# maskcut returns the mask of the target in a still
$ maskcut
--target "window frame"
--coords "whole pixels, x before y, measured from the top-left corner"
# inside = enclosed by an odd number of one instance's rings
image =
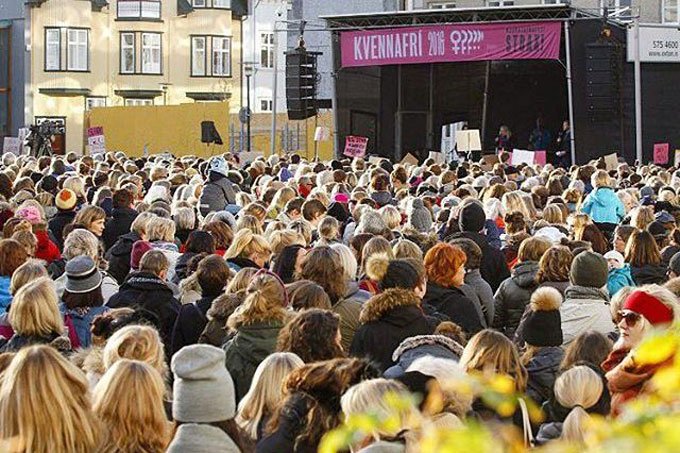
[[[680,0],[663,0],[661,3],[661,22],[664,24],[680,24]],[[667,11],[674,10],[675,12],[675,20],[673,21],[667,20]]]
[[[208,77],[208,36],[204,35],[190,35],[190,50],[191,54],[190,65],[190,77]],[[203,40],[203,68],[202,73],[195,72],[195,66],[194,66],[196,59],[194,42],[197,40]]]
[[[261,97],[260,99],[259,97],[260,105],[260,111],[263,112],[272,112],[273,110],[273,99],[268,97]],[[264,102],[265,104],[266,102],[266,108],[262,108]]]
[[[228,10],[232,10],[232,0],[191,0],[190,2],[192,7],[195,9],[207,9]],[[216,1],[226,1],[230,4],[227,6],[220,6],[216,5]],[[195,3],[199,1],[203,4],[202,5],[198,5]]]
[[[122,31],[118,34],[120,35],[119,44],[119,74],[124,75],[133,75],[137,74],[137,33],[132,31]],[[123,40],[126,35],[131,35],[133,39],[132,40],[132,71],[124,71],[123,64]]]
[[[274,41],[275,37],[273,32],[269,31],[260,32],[260,69],[274,69]],[[263,62],[263,57],[265,51],[267,55],[267,60],[265,65]],[[265,43],[264,40],[265,36],[268,37],[269,41]]]
[[[62,29],[59,27],[44,27],[44,50],[43,54],[44,60],[44,64],[43,66],[44,72],[59,72],[63,71],[62,66]],[[48,33],[56,31],[58,39],[57,44],[57,53],[56,57],[57,68],[48,68],[48,49],[49,51]]]
[[[86,96],[85,99],[85,111],[89,111],[93,108],[98,108],[107,107],[108,105],[108,98],[105,96]],[[88,101],[92,100],[94,99],[101,100],[105,101],[103,106],[98,106],[92,107],[88,105]]]
[[[232,77],[232,37],[228,36],[211,36],[211,75],[214,77]],[[218,50],[222,56],[222,62],[224,62],[224,54],[228,52],[228,69],[227,73],[219,72],[221,73],[216,73],[216,48],[215,44],[216,40],[226,40],[228,43],[228,49],[219,48]]]
[[[145,32],[140,32],[140,38],[139,53],[140,57],[139,74],[144,75],[163,75],[163,43],[162,38],[163,34],[159,32]],[[153,56],[153,52],[156,48],[158,51],[159,58],[158,65],[158,72],[151,71],[147,71],[145,68],[144,54],[145,50],[144,40],[145,36],[158,36],[158,46],[156,47],[154,46],[150,48],[152,58]]]
[[[515,4],[515,0],[487,0],[486,5],[488,7],[501,7],[516,6]],[[497,5],[493,5],[490,3],[498,3]]]
[[[155,104],[154,99],[142,98],[124,98],[124,106],[127,107],[152,106],[156,105]]]
[[[163,5],[161,0],[118,0],[116,6],[116,21],[150,21],[155,22],[162,21],[163,13]],[[122,4],[128,3],[133,4],[137,4],[138,6],[139,15],[135,16],[120,16],[120,6]],[[158,4],[158,16],[146,16],[143,14],[144,8],[143,9],[144,4]]]
[[[76,27],[69,27],[65,29],[66,31],[66,72],[90,72],[90,56],[89,52],[90,44],[90,29],[86,28]],[[85,69],[71,68],[71,54],[70,49],[71,45],[70,34],[72,32],[85,32]],[[76,47],[84,44],[80,42],[76,42]]]

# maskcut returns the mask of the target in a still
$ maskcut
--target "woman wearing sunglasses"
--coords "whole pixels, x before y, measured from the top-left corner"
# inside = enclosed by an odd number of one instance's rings
[[[635,349],[652,330],[665,329],[678,320],[680,312],[676,297],[666,288],[656,285],[647,285],[636,289],[626,298],[617,314],[616,320],[620,335],[609,357],[603,362],[602,367],[605,372],[611,394],[611,414],[616,417],[621,411],[624,403],[635,398],[640,394],[645,392],[648,382],[657,370],[666,364],[652,365],[641,365],[635,361]]]

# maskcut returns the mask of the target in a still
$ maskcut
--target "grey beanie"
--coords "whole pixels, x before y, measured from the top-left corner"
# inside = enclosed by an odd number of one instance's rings
[[[172,411],[174,420],[186,423],[212,423],[233,419],[236,412],[236,404],[234,386],[232,379],[225,366],[225,353],[222,349],[209,345],[197,344],[184,347],[173,356],[171,362],[171,368],[174,375],[173,398]]]
[[[417,230],[422,233],[425,233],[431,230],[433,222],[432,216],[429,210],[425,207],[422,199],[417,198],[412,201],[412,209],[409,216],[409,223]]]
[[[669,265],[669,270],[673,272],[678,275],[680,275],[680,252],[674,254],[670,260]]]
[[[577,255],[572,262],[570,272],[570,280],[573,285],[595,288],[602,288],[607,284],[608,278],[608,267],[607,262],[603,256],[597,253],[589,251],[584,251]]]
[[[73,258],[66,263],[65,268],[66,279],[65,290],[73,294],[82,294],[90,292],[98,288],[102,283],[103,278],[93,259],[88,256],[82,255]]]

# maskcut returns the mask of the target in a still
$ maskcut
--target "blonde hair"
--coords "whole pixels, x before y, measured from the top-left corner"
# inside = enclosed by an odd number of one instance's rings
[[[235,235],[232,243],[224,255],[225,259],[240,257],[250,257],[256,254],[265,257],[271,256],[271,247],[265,238],[259,235],[254,234],[253,232],[247,229],[242,229]]]
[[[74,219],[73,223],[81,225],[84,227],[89,229],[92,224],[97,221],[106,219],[106,212],[101,208],[97,206],[88,205],[81,208],[78,212]]]
[[[313,229],[310,223],[303,219],[299,219],[290,223],[288,227],[290,230],[295,231],[302,235],[304,239],[305,243],[304,245],[308,245],[312,242]]]
[[[229,283],[224,293],[233,294],[244,291],[246,290],[250,282],[254,277],[258,270],[254,268],[244,268],[239,271]]]
[[[64,242],[63,257],[67,260],[83,255],[90,257],[97,262],[99,255],[99,242],[96,236],[88,230],[80,228],[69,233]]]
[[[530,221],[534,219],[534,217],[528,207],[524,199],[523,194],[519,191],[514,191],[506,193],[502,196],[501,202],[503,207],[507,213],[516,212],[521,212],[524,216],[525,220]]]
[[[412,258],[421,262],[425,261],[424,260],[424,254],[421,248],[417,244],[410,240],[406,239],[401,239],[396,242],[392,248],[393,252],[395,258],[399,259],[406,258]]]
[[[613,184],[611,179],[608,173],[604,170],[597,170],[591,177],[591,183],[594,188],[598,188],[605,187],[612,188]]]
[[[173,220],[156,216],[148,221],[146,233],[149,241],[160,241],[173,243],[175,238],[175,232],[176,228]]]
[[[293,245],[299,245],[304,247],[307,245],[303,236],[298,232],[290,230],[273,231],[269,237],[269,241],[273,254],[277,255],[282,252],[284,248]]]
[[[236,230],[240,232],[242,230],[248,230],[254,234],[261,235],[263,234],[262,224],[255,216],[246,214],[242,214],[239,218],[236,223]]]
[[[264,361],[260,363],[255,372],[248,392],[239,403],[237,415],[235,419],[239,427],[252,439],[257,439],[258,426],[262,420],[270,417],[284,397],[283,384],[290,373],[294,370],[302,367],[304,363],[296,354],[289,352],[277,352],[268,356]]]
[[[117,331],[110,337],[105,346],[103,352],[103,360],[104,368],[108,370],[113,364],[122,359],[129,359],[142,361],[150,365],[154,368],[165,378],[168,372],[165,358],[164,347],[158,331],[154,328],[149,326],[135,325],[130,325],[124,327]]]
[[[365,246],[363,247],[361,259],[362,267],[362,272],[365,271],[365,267],[369,257],[379,254],[385,254],[389,260],[394,259],[394,255],[390,243],[384,237],[380,236],[375,236],[366,242]]]
[[[237,330],[240,326],[244,325],[275,321],[283,322],[288,316],[285,306],[286,293],[283,285],[278,278],[270,274],[261,274],[254,277],[246,289],[246,297],[244,301],[227,320],[227,327],[233,330]]]
[[[340,243],[336,243],[329,246],[339,254],[342,267],[344,272],[344,276],[345,280],[351,282],[357,280],[358,264],[356,257],[349,247]]]
[[[640,230],[646,230],[647,226],[655,220],[654,212],[654,208],[651,206],[638,206],[630,211],[630,224],[636,228]]]
[[[512,342],[502,333],[489,329],[485,329],[472,337],[464,349],[459,362],[468,373],[474,371],[486,374],[491,373],[508,375],[514,379],[517,392],[525,391],[527,380],[527,372],[521,362],[518,352]]]
[[[401,224],[402,219],[399,210],[395,207],[391,205],[386,205],[379,209],[378,211],[385,221],[389,229],[392,230],[398,229]]]
[[[35,453],[68,452],[86,452],[95,451],[98,447],[100,425],[92,413],[87,381],[83,373],[51,347],[42,345],[24,348],[18,352],[3,375],[3,384],[0,388],[0,440],[9,442],[18,438],[22,448],[12,451],[21,451]]]
[[[171,438],[171,429],[166,417],[163,402],[165,390],[163,379],[156,369],[146,363],[135,360],[122,359],[115,363],[104,375],[94,389],[93,402],[93,409],[107,431],[105,441],[100,453],[127,451],[145,453],[164,452]]]
[[[78,176],[71,176],[65,180],[63,185],[63,189],[69,189],[73,191],[77,197],[82,199],[86,199],[85,188],[84,181]]]
[[[58,298],[54,284],[49,277],[42,277],[25,285],[18,290],[12,301],[12,306],[9,312],[9,321],[16,333],[28,336],[34,335],[43,337],[53,333],[62,334],[64,330],[64,324],[58,306]]]
[[[543,210],[543,219],[550,224],[555,224],[559,225],[565,223],[562,209],[558,205],[554,204],[548,204]]]
[[[139,214],[131,224],[130,231],[134,232],[141,236],[142,235],[146,235],[148,230],[148,225],[151,220],[158,216],[154,214],[149,212],[140,212]]]
[[[9,290],[11,295],[16,295],[18,290],[27,284],[42,277],[48,277],[48,272],[40,261],[34,259],[30,259],[16,269],[11,278]]]
[[[195,228],[196,221],[196,217],[195,212],[192,208],[188,207],[178,207],[175,211],[173,215],[173,219],[175,223],[177,230],[191,230]]]
[[[11,239],[13,239],[20,243],[25,249],[26,253],[29,257],[34,257],[37,249],[38,243],[37,237],[34,233],[30,231],[23,230],[21,231],[17,231],[12,235]]]
[[[294,189],[290,187],[283,187],[277,191],[272,200],[270,205],[270,209],[273,208],[280,212],[285,208],[286,203],[296,197],[296,193]]]
[[[318,227],[319,237],[327,242],[335,241],[339,239],[340,229],[340,224],[336,218],[329,216],[325,216],[319,223]]]
[[[604,386],[601,378],[597,373],[587,366],[575,366],[562,373],[556,380],[554,386],[555,398],[560,405],[570,410],[563,424],[561,439],[580,443],[584,441],[584,434],[585,422],[589,417],[586,409],[593,407],[599,400],[602,394]]]

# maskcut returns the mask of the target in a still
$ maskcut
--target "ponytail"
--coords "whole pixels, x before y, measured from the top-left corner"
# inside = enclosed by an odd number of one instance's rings
[[[600,376],[591,368],[581,365],[569,369],[563,373],[556,379],[554,389],[556,399],[559,404],[571,410],[564,422],[562,432],[562,439],[579,442],[584,441],[584,428],[589,416],[586,410],[596,405],[600,398],[604,389],[604,385]]]
[[[584,428],[585,424],[590,417],[583,407],[578,405],[571,409],[571,410],[564,421],[562,431],[561,439],[571,442],[584,442]]]
[[[268,273],[263,273],[254,277],[246,290],[246,296],[244,301],[227,320],[227,327],[233,330],[237,330],[242,325],[271,322],[283,322],[288,316],[286,309],[287,298],[285,288],[277,277]]]

